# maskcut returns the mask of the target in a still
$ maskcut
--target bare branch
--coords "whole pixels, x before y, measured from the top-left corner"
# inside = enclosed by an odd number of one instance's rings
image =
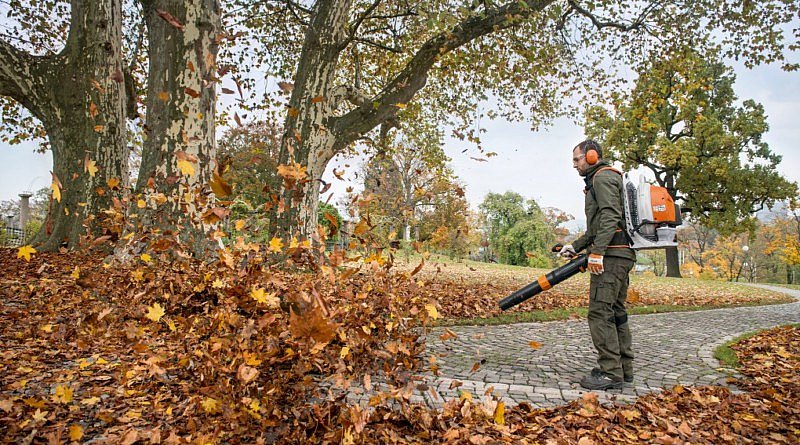
[[[608,28],[609,27],[618,29],[622,31],[628,31],[642,27],[644,22],[643,21],[646,16],[645,12],[650,10],[646,8],[642,15],[641,15],[634,21],[629,24],[624,24],[612,21],[602,20],[586,9],[577,4],[576,0],[569,0],[568,2],[572,10],[588,18],[594,25],[598,29]]]
[[[401,48],[393,47],[379,43],[369,39],[365,38],[355,38],[351,40],[356,42],[361,43],[380,49],[398,54],[400,54],[403,52]]]

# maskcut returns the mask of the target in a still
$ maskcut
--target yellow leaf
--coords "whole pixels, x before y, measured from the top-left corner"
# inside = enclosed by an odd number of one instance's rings
[[[245,359],[245,363],[250,366],[257,366],[261,364],[262,362],[263,361],[258,359],[258,355],[256,353],[244,352],[243,354]]]
[[[98,397],[92,397],[90,398],[84,399],[81,401],[81,405],[93,406],[99,402],[100,402],[100,398]]]
[[[269,245],[269,251],[277,253],[281,252],[284,246],[281,238],[277,237],[273,237],[270,242]]]
[[[170,100],[169,99],[169,95],[167,92],[163,91],[161,92],[159,92],[157,96],[159,100],[164,101]]]
[[[61,202],[61,192],[60,187],[54,180],[51,184],[52,193],[53,199],[57,200],[55,201]]]
[[[298,240],[296,237],[292,237],[292,238],[290,241],[289,249],[294,249],[298,247],[299,245]]]
[[[244,228],[245,224],[245,221],[243,220],[237,220],[235,223],[235,230],[240,231]]]
[[[98,133],[102,133],[104,129],[104,126],[102,125],[95,125],[94,127],[94,131]]]
[[[504,402],[500,401],[499,401],[496,407],[494,414],[494,421],[496,424],[503,425],[505,424],[504,414],[505,412],[505,407]]]
[[[219,405],[217,400],[213,398],[207,397],[200,403],[206,413],[211,414],[216,414],[219,410]]]
[[[176,326],[173,320],[168,320],[167,322],[168,328],[171,330],[169,331],[175,332],[176,330]]]
[[[28,245],[19,248],[17,254],[17,258],[23,258],[28,262],[30,261],[32,253],[36,253],[36,251],[32,246]]]
[[[85,170],[88,171],[90,176],[94,177],[99,170],[99,169],[96,165],[96,161],[92,160],[88,160],[85,164]]]
[[[396,103],[398,104],[394,104],[394,106],[400,109],[404,109],[408,106],[406,104],[402,103]]]
[[[144,253],[140,255],[140,259],[144,262],[148,264],[152,263],[152,259],[150,255],[146,253]]]
[[[223,281],[218,278],[213,281],[212,286],[213,288],[218,289],[224,288],[225,285]]]
[[[195,171],[194,167],[192,163],[186,160],[178,160],[177,165],[182,174],[186,176],[193,176],[195,172]]]
[[[538,349],[542,347],[543,345],[542,343],[535,341],[530,341],[529,344],[532,349]]]
[[[341,350],[340,353],[340,357],[342,358],[346,357],[349,353],[349,348],[348,346],[344,346]]]
[[[253,288],[251,291],[251,297],[259,303],[266,303],[265,292],[266,291],[262,288]]]
[[[141,209],[144,209],[146,206],[147,205],[145,200],[141,199],[140,198],[137,202],[137,207]]]
[[[165,313],[164,309],[159,303],[155,303],[152,307],[147,307],[148,312],[145,316],[149,319],[155,322],[159,322]]]
[[[48,333],[52,332],[52,324],[41,325],[40,330],[41,330]]]
[[[76,280],[80,278],[80,271],[79,266],[76,266],[72,273],[71,272],[71,277]]]
[[[426,311],[427,311],[429,316],[434,319],[434,320],[439,318],[439,316],[437,308],[432,304],[426,304],[425,307]]]
[[[56,388],[55,393],[52,397],[53,403],[62,403],[66,404],[71,402],[73,398],[73,390],[69,385],[63,384],[65,385],[57,385]]]
[[[83,428],[79,425],[74,424],[70,426],[69,431],[69,436],[70,440],[75,441],[80,441],[83,436]]]

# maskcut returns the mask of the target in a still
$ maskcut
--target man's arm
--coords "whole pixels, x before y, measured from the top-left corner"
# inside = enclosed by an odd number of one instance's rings
[[[623,204],[619,193],[621,177],[613,171],[602,171],[595,176],[593,185],[598,207],[598,228],[592,244],[588,249],[589,253],[604,255],[624,216]]]
[[[571,243],[576,252],[580,252],[581,251],[587,247],[589,237],[588,236],[588,232],[589,231],[585,232],[579,237]]]

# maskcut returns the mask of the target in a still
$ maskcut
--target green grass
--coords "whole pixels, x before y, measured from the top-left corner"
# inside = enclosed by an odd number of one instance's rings
[[[559,308],[555,309],[524,312],[503,313],[492,317],[482,318],[471,318],[439,321],[439,326],[488,326],[532,322],[541,322],[563,320],[577,317],[586,318],[589,309],[585,307],[574,307],[572,308]],[[735,307],[759,306],[784,303],[794,301],[788,297],[786,301],[755,301],[741,304],[723,305],[699,306],[663,305],[635,306],[628,308],[628,314],[633,315],[675,312],[686,312]]]
[[[738,343],[754,336],[760,333],[774,328],[764,329],[750,332],[743,334],[735,338],[716,348],[714,352],[714,357],[719,360],[724,367],[731,368],[739,368],[741,365],[735,352],[731,347],[732,346]],[[800,323],[785,325],[783,326],[791,326],[795,328],[800,328]]]

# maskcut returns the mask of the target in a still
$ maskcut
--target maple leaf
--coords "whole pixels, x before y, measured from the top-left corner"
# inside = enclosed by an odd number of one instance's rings
[[[51,397],[54,403],[60,403],[67,404],[71,402],[73,398],[73,390],[70,386],[66,385],[57,385],[55,390],[55,394]]]
[[[109,188],[114,189],[118,187],[119,187],[120,181],[118,178],[108,178],[107,181],[106,181]]]
[[[193,164],[186,160],[177,160],[177,166],[183,175],[188,176],[192,176],[195,174],[195,170]]]
[[[87,170],[90,176],[91,177],[95,177],[96,173],[100,170],[99,169],[96,165],[96,161],[92,160],[89,160],[88,157],[85,161],[85,165],[84,166],[86,172]]]
[[[284,245],[281,238],[277,237],[274,237],[270,240],[269,245],[269,251],[273,252],[278,253],[282,252]]]
[[[431,304],[427,304],[426,303],[425,308],[429,316],[435,320],[439,318],[439,314],[437,309],[435,305]]]
[[[52,179],[51,186],[53,199],[61,203],[61,191],[62,185],[60,181],[56,175],[52,171],[51,173]]]
[[[159,322],[161,318],[165,315],[165,311],[163,307],[158,303],[154,303],[153,306],[147,306],[148,312],[145,317],[155,322]]]
[[[236,231],[241,231],[244,227],[246,223],[245,221],[241,219],[236,221],[234,226]]]
[[[148,254],[147,253],[143,253],[140,255],[140,259],[144,262],[148,264],[151,264],[152,262],[152,257]]]
[[[33,415],[33,419],[36,421],[43,421],[47,418],[48,411],[41,411],[38,407],[36,411]]]
[[[36,253],[36,251],[33,247],[29,245],[26,245],[19,248],[18,247],[17,258],[24,258],[26,262],[29,262],[31,258],[31,254]]]
[[[75,441],[75,442],[80,441],[84,434],[82,426],[75,424],[74,424],[69,427],[69,436],[70,440]]]

